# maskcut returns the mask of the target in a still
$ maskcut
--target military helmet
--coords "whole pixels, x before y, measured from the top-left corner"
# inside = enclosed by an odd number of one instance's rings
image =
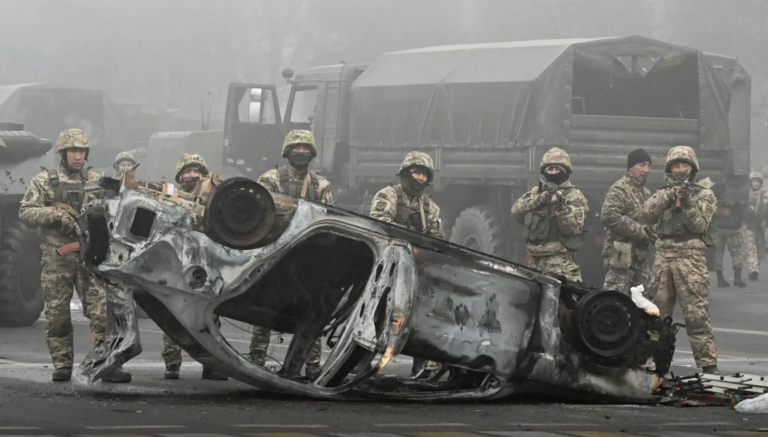
[[[763,177],[761,173],[757,171],[752,171],[749,176],[749,180],[751,181],[755,179],[758,179],[761,183],[761,185],[764,181]]]
[[[209,175],[209,170],[205,161],[201,155],[192,153],[184,153],[180,158],[177,164],[175,179],[177,183],[181,183],[181,176],[183,172],[189,168],[194,167],[199,169],[203,177]]]
[[[113,168],[117,168],[120,163],[124,161],[128,161],[132,163],[131,164],[135,166],[137,163],[131,152],[121,152],[117,154],[113,163]]]
[[[543,157],[539,168],[540,172],[544,172],[546,167],[552,165],[559,165],[565,168],[567,173],[571,174],[573,170],[570,158],[566,151],[557,147],[553,147],[545,153]]]
[[[694,174],[699,171],[698,161],[694,150],[688,146],[675,146],[669,150],[665,165],[665,172],[670,174],[672,165],[676,162],[680,162],[687,163],[692,166]]]
[[[86,149],[86,153],[90,149],[88,136],[82,129],[72,128],[63,131],[59,136],[56,145],[55,153],[60,153],[72,148]]]
[[[407,154],[398,171],[399,176],[402,172],[407,169],[414,166],[420,166],[426,168],[428,172],[428,182],[432,182],[434,178],[434,164],[432,158],[428,153],[413,151]]]
[[[317,155],[315,140],[312,132],[305,130],[294,129],[287,134],[282,147],[282,157],[287,157],[288,153],[290,150],[291,146],[300,145],[304,145],[308,147],[314,159]]]

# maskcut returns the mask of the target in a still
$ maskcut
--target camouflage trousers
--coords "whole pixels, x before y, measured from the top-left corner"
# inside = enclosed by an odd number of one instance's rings
[[[743,229],[734,230],[720,229],[718,232],[718,239],[715,254],[715,271],[723,271],[723,260],[726,247],[731,255],[733,269],[741,269],[744,265],[744,256],[745,252],[744,239],[742,235]]]
[[[165,332],[163,335],[163,340],[164,348],[161,354],[166,366],[175,365],[181,365],[182,361],[182,348],[174,342]],[[214,321],[217,327],[221,327],[220,317],[214,315]]]
[[[717,355],[714,336],[710,320],[708,297],[710,289],[710,281],[704,253],[679,255],[675,254],[657,254],[654,263],[651,283],[650,296],[659,309],[661,318],[671,317],[676,300],[679,300],[694,358],[698,367],[717,365]]]
[[[747,265],[749,273],[758,272],[759,274],[759,269],[760,261],[763,257],[759,246],[757,237],[753,231],[744,226],[741,229],[743,241],[744,253],[746,257]]]
[[[266,361],[271,334],[271,330],[258,326],[253,326],[253,333],[250,344],[249,361],[263,366]],[[318,338],[313,344],[305,363],[307,365],[320,365],[322,346],[322,339]]]
[[[579,266],[573,261],[574,256],[573,252],[569,252],[566,254],[559,254],[541,257],[535,257],[531,256],[529,266],[537,269],[543,272],[551,273],[564,276],[570,281],[577,282],[581,282],[582,280]]]
[[[644,295],[647,295],[651,278],[648,260],[639,261],[633,260],[633,264],[628,269],[621,269],[611,266],[610,261],[610,257],[604,257],[604,269],[606,273],[603,288],[607,290],[615,290],[623,293],[629,296],[631,293],[629,288],[642,284],[645,290]]]
[[[70,308],[70,303],[75,289],[84,307],[84,315],[90,319],[90,332],[94,344],[103,340],[106,330],[106,301],[104,289],[99,279],[88,273],[77,269],[79,261],[79,252],[74,252],[61,256],[56,252],[56,248],[47,244],[41,244],[42,262],[41,285],[44,293],[46,326],[45,338],[51,355],[54,368],[72,367],[74,358],[74,342]]]

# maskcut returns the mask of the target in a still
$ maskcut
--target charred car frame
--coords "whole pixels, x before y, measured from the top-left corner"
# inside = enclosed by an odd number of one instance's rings
[[[250,179],[232,178],[215,188],[205,205],[106,177],[99,182],[100,198],[85,205],[83,263],[107,282],[108,342],[89,353],[78,372],[81,379],[91,382],[141,352],[133,300],[194,359],[260,389],[327,399],[441,400],[497,399],[514,394],[532,392],[605,400],[651,402],[662,400],[658,389],[673,357],[675,325],[643,313],[622,293],[591,289],[517,264],[331,206],[271,194]],[[216,315],[294,335],[281,370],[275,371],[248,362],[225,340],[213,320]],[[387,375],[382,370],[399,353],[443,363],[443,370],[424,380]],[[319,375],[312,379],[301,376],[301,368],[314,340],[325,335],[332,347]],[[651,357],[656,365],[655,373],[642,368]]]

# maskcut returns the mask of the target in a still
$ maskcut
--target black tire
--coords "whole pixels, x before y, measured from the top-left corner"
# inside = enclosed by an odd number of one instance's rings
[[[4,223],[0,237],[0,326],[7,327],[20,327],[32,325],[39,317],[44,307],[44,298],[40,282],[41,270],[41,254],[38,243],[33,231],[28,228],[15,218]]]
[[[477,251],[504,258],[506,254],[505,247],[506,240],[503,221],[492,207],[488,206],[473,206],[462,211],[457,218],[451,231],[450,241]]]

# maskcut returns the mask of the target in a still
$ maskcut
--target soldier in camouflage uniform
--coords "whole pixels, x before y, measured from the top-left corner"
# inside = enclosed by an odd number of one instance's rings
[[[765,253],[765,235],[764,228],[768,214],[768,190],[763,190],[763,178],[761,173],[757,172],[751,172],[750,177],[749,206],[742,232],[749,272],[749,279],[753,281],[757,281],[759,274],[759,265]]]
[[[676,146],[669,151],[665,166],[665,180],[667,185],[658,190],[645,204],[642,215],[643,222],[648,225],[655,225],[658,236],[650,290],[653,301],[658,307],[662,318],[671,317],[676,299],[680,301],[691,346],[697,366],[702,367],[705,373],[718,374],[716,345],[710,320],[708,297],[710,281],[706,261],[706,249],[715,245],[713,220],[717,201],[711,188],[714,184],[708,179],[696,181],[699,166],[694,150],[687,146]]]
[[[648,245],[653,237],[652,231],[640,222],[642,207],[650,196],[650,192],[645,186],[652,162],[649,154],[644,149],[637,149],[628,154],[627,173],[608,190],[601,212],[601,220],[606,229],[606,238],[603,250],[604,265],[606,274],[603,289],[616,290],[629,295],[631,286],[643,285],[647,290],[650,280],[650,273],[648,263]]]
[[[179,159],[176,167],[175,180],[179,185],[179,190],[188,193],[192,193],[197,188],[202,185],[208,185],[214,187],[223,181],[220,176],[211,174],[203,157],[197,154],[184,153]],[[166,366],[166,370],[164,376],[167,379],[179,379],[179,372],[182,359],[181,348],[165,333],[163,337],[164,348],[162,355]],[[213,368],[204,366],[202,373],[202,378],[212,380],[227,380],[228,377],[218,372]],[[214,320],[217,326],[221,326],[219,317],[215,315]],[[212,184],[205,184],[210,181]]]
[[[113,163],[113,167],[120,175],[126,171],[131,169],[137,165],[137,162],[133,156],[130,152],[121,152],[117,154]]]
[[[406,156],[398,171],[400,183],[396,185],[386,187],[376,193],[372,201],[370,216],[382,221],[395,224],[442,239],[445,238],[441,217],[441,211],[437,204],[428,196],[423,193],[424,189],[434,180],[434,167],[432,158],[428,154],[420,152],[410,152]],[[417,377],[426,371],[430,373],[440,369],[440,363],[414,358],[411,371],[412,376]]]
[[[307,199],[327,204],[334,204],[330,181],[308,169],[310,162],[318,155],[313,134],[306,130],[293,130],[287,134],[282,147],[282,157],[287,158],[288,163],[283,167],[267,171],[258,178],[257,182],[266,188],[271,193],[287,195],[291,197]],[[265,364],[271,334],[270,330],[262,327],[254,326],[253,335],[251,340],[249,357],[250,361],[262,366]],[[312,379],[320,373],[321,345],[321,339],[318,337],[307,357],[306,363],[306,375]]]
[[[85,182],[99,178],[98,174],[89,171],[85,167],[90,147],[87,135],[81,129],[69,129],[61,132],[54,151],[62,156],[58,168],[44,170],[32,179],[20,207],[19,217],[28,227],[38,227],[42,253],[42,265],[41,284],[45,297],[46,339],[55,369],[52,377],[54,381],[70,381],[74,357],[73,344],[73,329],[71,320],[70,303],[75,289],[83,305],[85,314],[90,320],[90,332],[95,345],[103,341],[106,329],[106,303],[103,285],[98,278],[76,268],[79,261],[79,230],[77,225],[84,199]],[[130,374],[119,368],[102,378],[105,382],[128,382],[132,379]]]
[[[727,289],[730,285],[725,278],[723,271],[723,260],[726,248],[730,252],[734,274],[734,284],[739,287],[746,287],[746,283],[742,280],[741,275],[744,264],[745,253],[743,232],[745,211],[747,207],[746,196],[739,192],[728,191],[718,202],[714,220],[717,224],[717,241],[715,253],[715,269],[718,281],[718,287]]]
[[[544,154],[540,166],[540,172],[546,181],[557,185],[571,207],[566,207],[560,197],[536,187],[529,191],[513,205],[512,213],[519,222],[524,225],[524,237],[531,260],[530,266],[545,272],[561,275],[571,281],[582,282],[579,266],[574,261],[574,256],[583,244],[585,235],[584,228],[589,209],[588,201],[581,192],[570,182],[569,177],[573,170],[569,156],[564,150],[554,147]]]

